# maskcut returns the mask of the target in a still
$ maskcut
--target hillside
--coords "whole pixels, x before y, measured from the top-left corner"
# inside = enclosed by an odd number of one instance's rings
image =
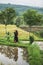
[[[7,25],[7,32],[9,32],[11,37],[13,37],[14,31],[17,30],[18,30],[18,35],[19,39],[23,39],[21,40],[25,39],[28,40],[29,38],[29,33],[30,32],[28,32],[23,29],[16,27],[16,25]],[[1,38],[6,36],[6,33],[5,35],[6,31],[5,26],[6,25],[0,24],[0,36]],[[34,35],[35,39],[36,40],[41,39],[39,38],[35,35],[32,33],[30,33],[32,35]]]
[[[29,9],[33,9],[39,11],[37,12],[43,13],[43,8],[40,8],[28,6],[19,5],[9,4],[0,4],[0,10],[2,10],[8,7],[11,7],[16,10],[17,14],[22,15],[23,12]]]

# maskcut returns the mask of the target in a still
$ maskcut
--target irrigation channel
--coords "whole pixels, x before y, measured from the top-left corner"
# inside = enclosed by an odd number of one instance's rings
[[[16,47],[6,46],[0,45],[0,65],[29,65],[28,60],[28,53],[26,49],[27,48],[22,48]]]

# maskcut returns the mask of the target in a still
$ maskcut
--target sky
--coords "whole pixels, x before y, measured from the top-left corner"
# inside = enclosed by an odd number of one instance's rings
[[[37,7],[43,7],[43,0],[0,0],[0,3],[8,3],[20,5],[32,6]]]

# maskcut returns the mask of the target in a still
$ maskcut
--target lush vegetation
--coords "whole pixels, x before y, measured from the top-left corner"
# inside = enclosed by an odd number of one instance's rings
[[[31,44],[28,48],[28,53],[29,57],[28,58],[30,65],[41,65],[41,59],[40,50],[38,46],[39,45],[34,44],[32,46]]]
[[[41,61],[42,65],[43,65],[43,50],[40,50],[41,57]]]
[[[42,54],[42,52],[40,52],[40,49],[39,46],[34,43],[34,44],[32,44],[34,40],[43,40],[43,38],[39,37],[31,32],[31,26],[34,26],[34,25],[41,25],[43,23],[43,15],[38,13],[37,11],[34,10],[28,10],[22,15],[22,17],[17,16],[15,9],[12,8],[8,8],[2,11],[0,11],[0,45],[15,46],[15,47],[24,47],[27,48],[28,51],[28,61],[29,61],[30,65],[40,65],[43,64],[41,60],[43,59],[41,57],[42,55],[41,54]],[[25,31],[19,28],[20,25],[21,25],[21,22],[23,24],[30,27],[30,31],[29,32]],[[20,33],[18,34],[19,42],[15,44],[14,42],[14,32],[15,30],[18,30],[18,33]],[[23,42],[21,43],[21,41],[20,40],[27,40],[31,42],[28,42],[28,44],[23,44]],[[9,34],[9,40],[7,39],[8,38],[7,32],[11,33]],[[40,33],[41,36],[43,35],[43,32]],[[12,23],[13,25],[11,25]],[[14,24],[16,24],[15,26]],[[23,18],[22,17],[23,17]],[[22,19],[21,18],[22,18]],[[23,21],[23,22],[22,22]],[[29,33],[30,32],[30,33]]]
[[[7,45],[7,46],[22,47],[22,48],[27,48],[27,51],[28,51],[28,61],[30,65],[36,65],[37,63],[38,65],[43,65],[42,63],[43,63],[42,59],[43,59],[42,56],[43,56],[42,51],[40,52],[40,49],[39,46],[37,45],[35,43],[31,45],[31,44],[27,44],[27,43],[26,44],[23,44],[23,43],[19,42],[15,44],[14,42],[8,41],[6,42],[6,40],[2,40],[0,41],[0,45]],[[2,43],[2,42],[4,42]],[[41,54],[40,54],[41,53]]]

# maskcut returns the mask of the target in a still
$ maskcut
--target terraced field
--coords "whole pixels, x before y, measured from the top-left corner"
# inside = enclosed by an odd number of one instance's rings
[[[6,34],[5,35],[6,31],[6,29],[8,33],[9,32],[11,37],[12,36],[13,36],[14,31],[17,30],[18,30],[18,34],[20,35],[18,35],[19,39],[24,39],[25,40],[29,39],[29,34],[29,32],[23,30],[23,29],[16,27],[16,25],[7,25],[7,28],[6,26],[7,30],[6,28],[5,30],[5,25],[0,25],[0,37],[4,37]],[[32,35],[34,35],[35,40],[43,40],[43,39],[42,39],[38,37],[32,33],[30,33]]]

